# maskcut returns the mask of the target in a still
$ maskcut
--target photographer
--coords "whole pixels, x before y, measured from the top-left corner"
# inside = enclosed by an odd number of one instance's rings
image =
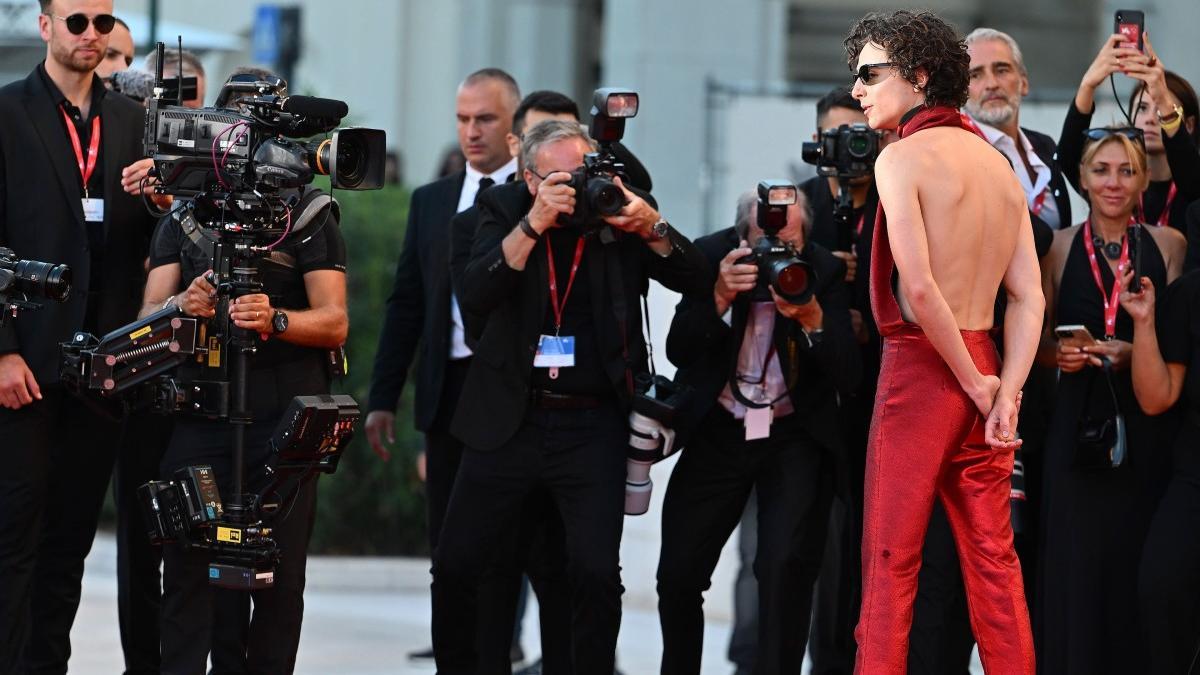
[[[510,530],[527,495],[541,485],[549,489],[563,518],[572,602],[572,645],[575,672],[612,674],[620,614],[619,544],[623,521],[625,462],[633,375],[647,370],[639,299],[651,277],[679,291],[700,292],[710,281],[703,256],[642,197],[620,186],[627,204],[616,215],[561,227],[559,218],[583,209],[589,201],[567,184],[592,148],[587,135],[577,122],[547,121],[526,132],[522,145],[524,182],[497,186],[480,195],[481,218],[463,285],[462,309],[487,318],[451,429],[466,445],[433,563],[434,646],[439,673],[476,673],[474,645],[479,580],[500,537]]]
[[[773,288],[765,300],[754,297],[756,286],[765,286],[765,267],[743,261],[765,233],[755,223],[756,209],[767,209],[748,193],[739,200],[735,226],[699,239],[696,245],[719,271],[715,286],[700,293],[687,293],[677,309],[667,341],[668,357],[681,368],[676,380],[692,386],[703,417],[670,477],[663,513],[663,541],[658,573],[659,612],[664,636],[662,673],[699,673],[703,627],[702,598],[725,541],[735,527],[753,488],[758,498],[758,543],[754,569],[758,580],[760,617],[756,670],[760,672],[800,672],[805,650],[813,587],[821,561],[829,513],[834,456],[843,450],[837,420],[837,399],[857,386],[861,363],[849,316],[849,294],[839,261],[822,246],[805,242],[812,218],[803,199],[786,208],[786,223],[775,236],[811,266],[809,299],[797,305],[785,299]]]
[[[1042,544],[1039,553],[1039,670],[1050,673],[1141,672],[1146,664],[1137,604],[1138,562],[1153,511],[1167,477],[1169,457],[1163,450],[1172,434],[1170,417],[1152,417],[1139,411],[1129,369],[1135,321],[1114,302],[1116,281],[1131,266],[1160,289],[1180,276],[1185,240],[1178,231],[1165,227],[1146,227],[1133,217],[1149,178],[1147,161],[1137,128],[1090,129],[1078,172],[1091,206],[1086,222],[1057,232],[1050,253],[1041,261],[1047,315],[1038,360],[1060,371],[1046,443]],[[1126,456],[1114,467],[1115,440],[1088,430],[1116,424],[1117,414],[1124,418]],[[1072,335],[1059,339],[1057,327]]]
[[[1200,197],[1200,155],[1197,151],[1196,138],[1200,107],[1194,88],[1182,77],[1168,70],[1157,56],[1147,34],[1143,36],[1144,53],[1135,47],[1123,46],[1125,38],[1118,33],[1108,37],[1083,77],[1064,121],[1059,141],[1059,159],[1065,177],[1080,194],[1086,196],[1078,163],[1088,139],[1085,135],[1094,111],[1096,90],[1117,72],[1138,81],[1127,102],[1133,125],[1142,131],[1148,162],[1149,180],[1140,201],[1141,220],[1149,224],[1173,227],[1186,233],[1185,214],[1189,205]]]
[[[250,354],[247,401],[254,420],[246,429],[246,489],[253,492],[265,486],[269,450],[267,441],[293,396],[329,393],[330,378],[325,363],[327,351],[344,343],[347,332],[345,248],[338,225],[336,204],[331,202],[307,221],[293,224],[306,238],[289,240],[256,261],[263,292],[232,298],[219,297],[207,276],[213,267],[213,244],[208,237],[188,234],[177,218],[164,218],[155,234],[142,316],[174,303],[186,314],[220,326],[223,322],[259,334],[256,354]],[[208,552],[171,545],[163,547],[162,673],[203,673],[211,649],[214,671],[287,673],[293,670],[302,617],[306,551],[315,513],[316,481],[305,480],[291,501],[281,505],[279,518],[267,522],[282,553],[272,588],[251,593],[211,588],[207,580]],[[205,464],[213,466],[219,491],[228,502],[232,494],[231,424],[227,421],[184,416],[177,418],[171,441],[161,462],[159,476],[169,479],[178,468]],[[307,204],[323,197],[317,189],[307,188],[295,213],[303,213]],[[185,381],[190,371],[184,366],[177,375]],[[255,611],[249,616],[252,597]]]
[[[1143,412],[1149,415],[1162,415],[1182,399],[1184,419],[1173,444],[1171,477],[1163,498],[1159,501],[1142,552],[1138,583],[1138,602],[1150,673],[1190,673],[1200,629],[1195,609],[1200,599],[1200,577],[1195,573],[1200,565],[1200,529],[1195,516],[1200,508],[1200,461],[1200,361],[1200,273],[1186,274],[1167,289],[1155,315],[1156,289],[1149,277],[1141,278],[1142,291],[1134,293],[1127,289],[1133,273],[1126,273],[1119,302],[1133,319],[1132,370],[1133,391]]]
[[[94,72],[104,55],[115,23],[112,3],[77,0],[41,0],[37,19],[41,37],[46,43],[45,58],[25,78],[3,86],[0,97],[0,246],[12,248],[18,257],[70,265],[74,286],[65,302],[45,302],[41,310],[24,313],[0,328],[0,432],[4,440],[4,466],[0,475],[0,672],[65,672],[70,654],[70,631],[78,606],[85,558],[91,547],[117,449],[119,424],[72,399],[59,380],[59,346],[80,329],[103,335],[135,317],[147,241],[155,223],[136,198],[121,192],[120,171],[140,157],[144,113],[136,103],[107,91]]]

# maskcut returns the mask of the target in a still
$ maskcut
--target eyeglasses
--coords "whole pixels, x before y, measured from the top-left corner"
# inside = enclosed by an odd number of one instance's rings
[[[116,21],[115,17],[109,14],[100,14],[90,18],[82,13],[77,13],[64,17],[47,12],[45,14],[53,19],[64,21],[69,32],[75,35],[80,35],[84,33],[91,22],[98,34],[107,35],[113,30]]]
[[[1102,127],[1088,129],[1083,132],[1086,138],[1090,141],[1100,141],[1115,135],[1120,135],[1138,143],[1144,150],[1145,146],[1145,139],[1144,132],[1141,128],[1133,127]]]
[[[860,66],[855,72],[851,82],[851,86],[860,81],[866,86],[872,86],[879,83],[883,78],[884,72],[877,72],[873,69],[891,68],[895,65],[890,62],[882,62],[884,63],[865,64]]]

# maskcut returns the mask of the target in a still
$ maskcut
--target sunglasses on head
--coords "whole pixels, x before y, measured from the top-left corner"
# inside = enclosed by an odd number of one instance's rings
[[[1103,127],[1087,129],[1083,132],[1086,138],[1090,141],[1099,141],[1116,135],[1120,135],[1136,142],[1144,148],[1145,142],[1144,131],[1136,127],[1124,127],[1112,128]]]
[[[85,32],[89,23],[93,25],[97,33],[107,35],[113,30],[116,21],[115,17],[109,14],[101,14],[90,18],[81,12],[62,17],[48,12],[44,14],[54,19],[64,21],[69,32],[75,35],[80,35]]]
[[[894,64],[890,62],[882,62],[884,63],[865,64],[861,65],[855,72],[852,79],[851,86],[860,81],[866,86],[873,86],[883,79],[887,71],[881,70],[877,72],[875,69],[893,68]]]

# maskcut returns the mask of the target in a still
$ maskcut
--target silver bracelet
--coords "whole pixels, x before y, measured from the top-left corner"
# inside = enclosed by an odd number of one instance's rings
[[[160,309],[161,310],[167,309],[173,302],[177,295],[172,295],[164,302]]]

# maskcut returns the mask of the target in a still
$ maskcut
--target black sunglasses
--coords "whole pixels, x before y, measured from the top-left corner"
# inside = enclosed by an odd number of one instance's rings
[[[52,18],[64,21],[70,33],[80,35],[85,32],[89,23],[93,25],[98,34],[107,35],[112,31],[116,21],[115,17],[109,14],[100,14],[90,18],[82,12],[63,17],[47,12],[46,15]]]
[[[856,82],[861,81],[864,86],[872,86],[876,84],[883,78],[884,72],[875,72],[874,69],[891,68],[895,65],[890,62],[882,62],[884,63],[865,64],[860,66],[855,72],[851,82],[852,88]]]
[[[1083,132],[1086,138],[1090,141],[1099,141],[1112,136],[1120,135],[1138,143],[1144,150],[1145,146],[1145,138],[1143,129],[1135,127],[1116,127],[1112,128],[1104,127],[1087,129]]]

